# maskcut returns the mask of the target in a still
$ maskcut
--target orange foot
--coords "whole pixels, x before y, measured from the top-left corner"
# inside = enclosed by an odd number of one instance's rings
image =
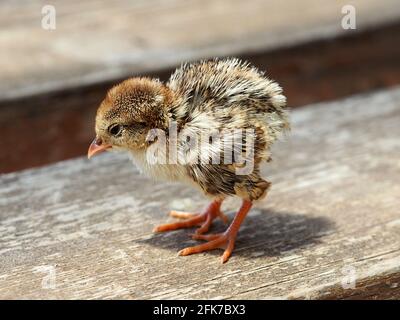
[[[226,223],[228,222],[228,218],[220,211],[222,200],[215,200],[208,205],[208,206],[201,214],[196,214],[185,212],[170,211],[170,216],[181,219],[186,219],[183,221],[161,225],[157,227],[152,231],[157,232],[161,232],[174,230],[182,228],[187,228],[195,226],[201,226],[195,232],[195,234],[201,234],[208,231],[210,227],[212,222],[215,218],[219,217]]]
[[[180,251],[178,254],[184,256],[196,253],[198,253],[219,248],[225,248],[224,252],[221,259],[222,263],[224,263],[228,260],[232,253],[234,246],[237,234],[241,224],[246,216],[252,205],[251,201],[244,200],[242,205],[240,209],[236,215],[232,223],[224,233],[220,234],[211,234],[207,235],[195,234],[193,235],[193,239],[206,240],[209,242],[195,246],[186,248]]]

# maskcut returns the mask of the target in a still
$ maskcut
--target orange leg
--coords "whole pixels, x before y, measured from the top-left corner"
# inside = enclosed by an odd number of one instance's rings
[[[239,230],[241,224],[252,206],[252,202],[247,200],[243,200],[242,206],[237,213],[232,223],[224,233],[220,234],[212,234],[206,235],[196,234],[192,237],[196,239],[207,240],[208,242],[193,247],[189,247],[184,249],[179,252],[179,255],[185,256],[191,254],[198,253],[214,249],[223,247],[225,250],[222,256],[222,263],[225,263],[229,258],[233,250],[237,234]]]
[[[203,212],[199,214],[195,214],[184,212],[171,211],[170,216],[181,219],[185,220],[177,222],[161,225],[157,227],[152,231],[157,232],[161,232],[174,230],[182,228],[189,228],[195,226],[201,226],[196,230],[195,234],[200,234],[208,231],[210,227],[212,222],[215,218],[220,217],[227,224],[228,219],[220,210],[222,200],[215,200],[211,202]]]

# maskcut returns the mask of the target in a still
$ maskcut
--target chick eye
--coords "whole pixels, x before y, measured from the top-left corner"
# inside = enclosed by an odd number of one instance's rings
[[[114,135],[112,136],[117,136],[121,135],[123,128],[123,126],[121,125],[116,124],[111,126],[110,126],[109,130],[110,134]]]

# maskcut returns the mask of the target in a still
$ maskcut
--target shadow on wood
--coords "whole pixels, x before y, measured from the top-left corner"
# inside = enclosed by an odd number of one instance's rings
[[[235,248],[234,255],[240,255],[251,258],[257,257],[261,258],[266,257],[279,256],[284,252],[296,249],[299,249],[320,243],[320,238],[330,233],[335,229],[333,221],[325,217],[312,217],[311,215],[282,212],[254,208],[250,213],[243,224],[238,236]],[[175,231],[155,234],[150,238],[134,240],[135,242],[143,244],[143,243],[173,251],[178,251],[187,246],[192,246],[200,242],[191,239],[190,235],[194,232],[195,228],[192,228]],[[211,233],[216,232],[223,232],[227,227],[219,220],[215,220],[210,230]],[[221,255],[220,251],[214,250],[205,254]],[[234,218],[230,214],[230,221]]]

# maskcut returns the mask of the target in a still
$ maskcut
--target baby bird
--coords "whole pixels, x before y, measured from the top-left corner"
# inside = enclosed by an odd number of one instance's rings
[[[222,258],[222,263],[226,262],[231,255],[240,226],[255,201],[264,198],[271,184],[260,176],[260,164],[271,159],[270,148],[281,132],[289,128],[289,124],[285,97],[280,86],[248,63],[232,58],[227,59],[216,59],[184,64],[173,73],[167,83],[145,77],[128,79],[110,89],[97,111],[95,128],[96,136],[88,150],[88,158],[105,150],[118,150],[128,152],[141,171],[157,179],[165,179],[187,183],[197,187],[211,199],[210,204],[200,213],[195,213],[171,211],[169,215],[182,220],[156,227],[154,232],[161,232],[190,227],[199,226],[193,235],[194,239],[207,241],[201,244],[181,250],[179,254],[184,256],[218,248],[225,248]],[[242,198],[242,204],[228,228],[223,233],[205,234],[209,229],[213,220],[218,217],[227,222],[227,218],[221,211],[221,204],[228,196],[236,196]]]

